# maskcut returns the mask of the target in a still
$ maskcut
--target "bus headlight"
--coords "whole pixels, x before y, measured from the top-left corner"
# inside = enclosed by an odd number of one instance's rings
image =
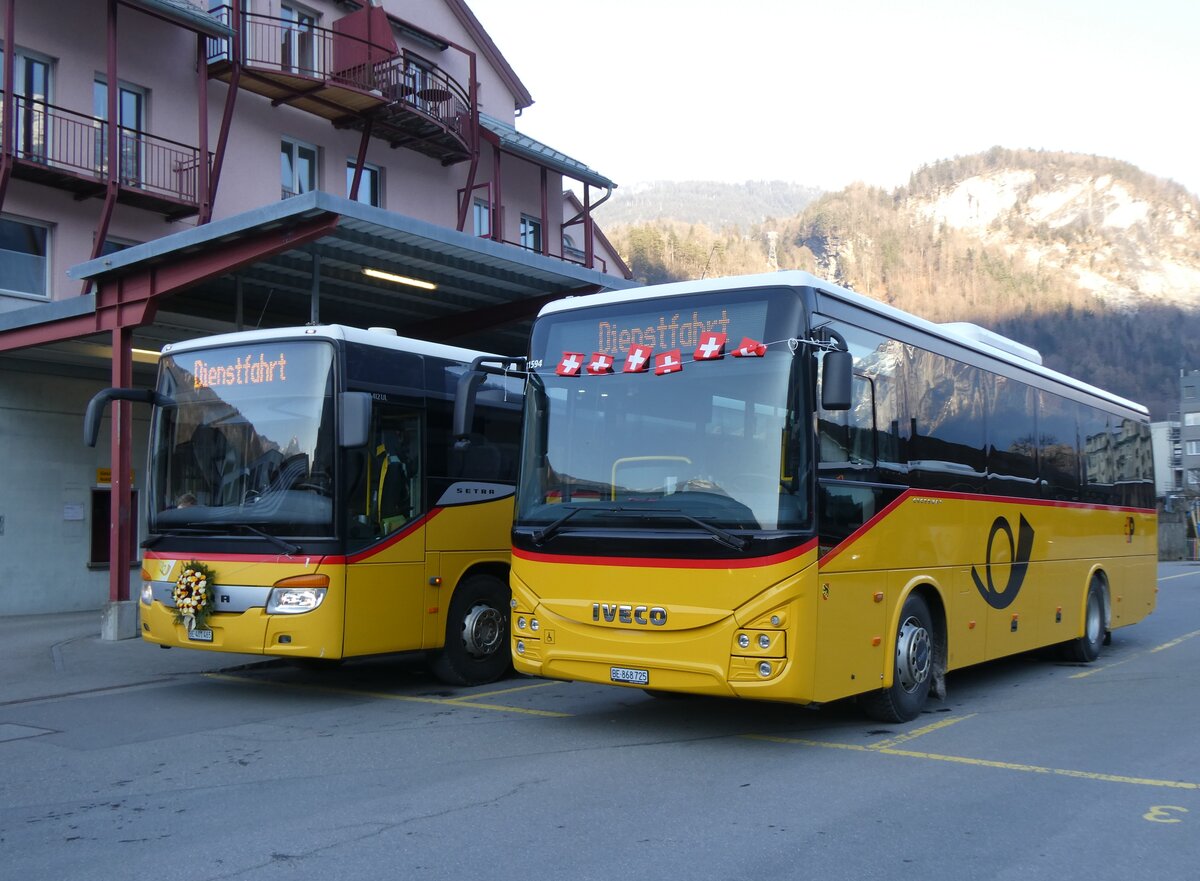
[[[329,579],[323,575],[304,575],[280,580],[271,590],[266,607],[267,614],[297,614],[309,612],[319,607],[325,598],[328,589]]]
[[[152,605],[153,601],[153,584],[149,581],[143,581],[140,597],[141,603],[148,606]]]

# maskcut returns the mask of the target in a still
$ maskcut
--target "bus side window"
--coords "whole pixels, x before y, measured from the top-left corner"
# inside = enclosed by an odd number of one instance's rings
[[[875,458],[874,390],[872,381],[855,374],[852,378],[851,408],[844,411],[832,411],[818,410],[819,460],[823,466],[847,464],[853,466],[874,466]]]
[[[1065,500],[1077,500],[1079,496],[1079,463],[1077,449],[1077,404],[1045,391],[1038,391],[1038,448],[1039,470],[1043,496],[1050,499]]]
[[[369,442],[365,448],[348,451],[346,461],[348,473],[348,536],[352,539],[375,540],[399,530],[422,512],[422,454],[421,419],[419,413],[377,401]]]

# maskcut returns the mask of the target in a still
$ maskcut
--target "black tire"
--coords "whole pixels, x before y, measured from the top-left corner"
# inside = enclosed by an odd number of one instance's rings
[[[458,584],[449,608],[445,646],[431,661],[431,670],[438,679],[450,685],[478,685],[493,682],[505,676],[511,668],[510,629],[510,593],[506,585],[489,575],[474,575]]]
[[[936,640],[928,604],[920,595],[913,593],[908,596],[903,606],[895,644],[896,660],[893,683],[889,688],[861,696],[858,701],[867,715],[881,721],[895,723],[911,721],[919,716],[929,695],[935,674],[934,665]]]
[[[1094,576],[1089,585],[1085,610],[1084,635],[1069,642],[1064,645],[1066,657],[1072,661],[1088,663],[1097,659],[1107,636],[1104,619],[1104,603],[1103,588],[1099,579]]]

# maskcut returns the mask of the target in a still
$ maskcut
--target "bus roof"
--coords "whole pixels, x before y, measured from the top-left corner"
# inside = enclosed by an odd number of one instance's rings
[[[226,333],[193,339],[164,346],[161,353],[170,355],[204,348],[289,339],[316,339],[339,340],[407,352],[414,354],[467,363],[479,356],[493,354],[458,347],[398,336],[390,329],[379,328],[365,329],[332,324],[326,325],[286,327]]]
[[[1134,411],[1148,417],[1150,411],[1142,405],[1043,366],[1037,351],[994,333],[995,345],[984,341],[991,332],[978,333],[967,331],[965,323],[942,325],[919,317],[798,270],[787,270],[777,272],[670,283],[589,295],[569,297],[549,303],[542,308],[538,317],[581,308],[637,302],[644,300],[746,289],[780,287],[810,287],[817,290],[819,294],[877,314],[887,319],[934,336]]]

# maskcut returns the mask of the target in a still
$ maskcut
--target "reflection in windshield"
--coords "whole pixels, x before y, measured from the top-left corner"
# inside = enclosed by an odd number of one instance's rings
[[[800,447],[801,433],[790,430],[788,401],[792,356],[785,346],[762,357],[687,364],[682,372],[661,376],[635,374],[559,377],[551,367],[532,375],[527,402],[526,446],[518,515],[520,524],[550,524],[562,518],[568,506],[581,508],[572,523],[628,525],[631,513],[641,509],[658,521],[655,511],[677,511],[685,524],[689,516],[723,528],[765,529],[796,528],[806,520],[805,475]]]
[[[255,524],[271,534],[309,535],[332,533],[333,418],[331,384],[332,346],[318,341],[258,343],[233,349],[199,350],[164,359],[159,389],[178,404],[159,411],[152,433],[154,470],[151,489],[151,529],[156,530],[204,527],[223,532],[237,524]]]

